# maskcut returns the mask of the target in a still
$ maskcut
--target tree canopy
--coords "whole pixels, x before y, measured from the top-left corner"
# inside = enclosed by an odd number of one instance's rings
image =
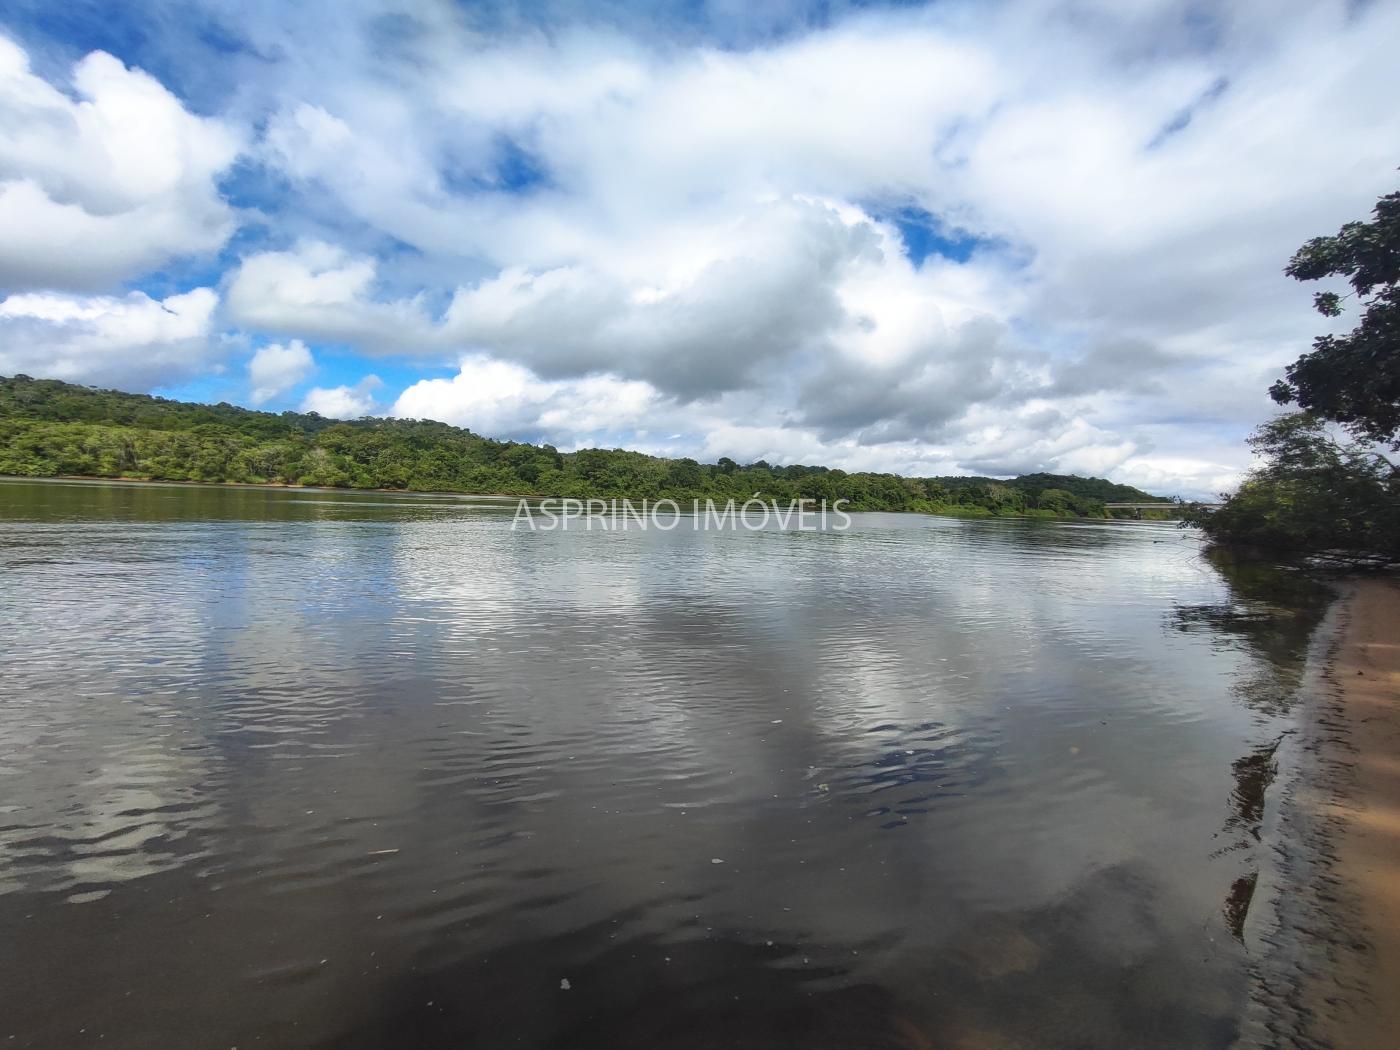
[[[1218,511],[1190,515],[1212,539],[1231,544],[1244,544],[1279,553],[1323,553],[1358,560],[1400,561],[1400,472],[1390,460],[1366,441],[1336,441],[1324,420],[1310,413],[1296,413],[1276,418],[1260,427],[1250,443],[1263,461]]]
[[[666,459],[620,449],[586,449],[564,453],[551,446],[492,440],[466,429],[428,420],[371,418],[340,422],[311,413],[266,413],[226,404],[200,405],[19,376],[0,380],[0,474],[41,477],[58,475],[214,482],[260,483],[591,498],[747,499],[755,494],[767,502],[847,500],[852,510],[905,510],[968,515],[1105,516],[1104,502],[1145,502],[1159,499],[1139,490],[1100,479],[1038,473],[1008,480],[979,477],[919,478],[758,461],[743,466],[728,457],[707,465],[691,459]]]
[[[1344,276],[1353,290],[1344,296],[1331,290],[1315,293],[1314,307],[1327,318],[1342,315],[1344,299],[1355,297],[1362,307],[1360,322],[1348,335],[1320,335],[1269,392],[1277,403],[1298,405],[1304,410],[1277,418],[1259,427],[1250,443],[1262,461],[1217,512],[1188,514],[1215,542],[1303,554],[1323,553],[1361,561],[1400,562],[1400,470],[1378,448],[1400,449],[1400,255],[1400,192],[1379,199],[1371,222],[1347,222],[1336,235],[1315,238],[1300,247],[1284,271],[1302,282]],[[1350,440],[1339,440],[1333,433],[1350,434]]]
[[[1286,267],[1286,274],[1304,282],[1331,277],[1345,277],[1362,311],[1358,325],[1348,335],[1318,335],[1311,351],[1299,357],[1269,392],[1280,404],[1293,404],[1343,426],[1359,438],[1400,448],[1400,318],[1400,192],[1384,195],[1375,206],[1371,222],[1349,222],[1336,235],[1313,238],[1300,248]],[[1330,290],[1316,293],[1313,304],[1322,315],[1335,318],[1343,313],[1343,296]]]

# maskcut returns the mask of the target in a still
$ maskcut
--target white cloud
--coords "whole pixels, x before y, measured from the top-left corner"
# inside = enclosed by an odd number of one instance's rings
[[[1239,466],[1182,456],[1136,456],[1125,461],[1117,472],[1120,480],[1150,492],[1209,500],[1236,487],[1243,475],[1243,469]]]
[[[0,302],[0,374],[22,374],[138,390],[179,383],[217,366],[220,354],[212,323],[219,296],[211,289],[201,288],[157,301],[138,291],[122,297],[64,295],[56,293],[29,293],[13,295]]]
[[[615,434],[644,424],[664,408],[665,402],[649,384],[600,375],[564,381],[545,381],[520,365],[479,356],[463,359],[458,374],[449,379],[419,380],[402,393],[391,410],[393,416],[430,419],[462,426],[487,436],[556,439],[569,446],[588,434]]]
[[[328,418],[341,419],[354,419],[374,413],[378,407],[373,395],[374,391],[383,385],[378,376],[368,375],[354,386],[344,385],[328,388],[314,387],[307,392],[300,406],[300,411],[317,413]]]
[[[263,143],[265,158],[312,193],[328,193],[368,228],[417,248],[414,274],[436,265],[452,301],[439,317],[419,298],[389,293],[402,263],[332,261],[355,276],[327,319],[311,304],[278,306],[275,330],[450,360],[464,352],[531,378],[498,409],[445,380],[409,388],[399,406],[434,391],[433,406],[468,406],[478,429],[538,427],[547,386],[599,376],[647,385],[654,416],[613,433],[673,431],[661,419],[686,405],[680,451],[718,448],[701,434],[748,434],[759,446],[887,465],[934,462],[1108,471],[1181,469],[1181,484],[1199,484],[1248,459],[1239,438],[1267,410],[1266,379],[1306,346],[1317,320],[1280,268],[1296,244],[1365,209],[1392,176],[1384,145],[1400,133],[1389,90],[1395,10],[1332,3],[1212,12],[1207,28],[1178,4],[1104,5],[1071,18],[1061,3],[1028,0],[999,7],[868,14],[748,49],[663,46],[574,25],[544,37],[478,35],[437,19],[385,90],[379,55],[356,47],[341,53],[343,75],[320,54],[280,104]],[[912,262],[888,215],[910,205],[985,238],[971,260]],[[1261,392],[1233,407],[1214,397],[1211,449],[1174,457],[1160,450],[1197,443],[1169,429],[1202,376],[1228,374]],[[526,156],[540,180],[521,193],[501,192],[503,143]],[[571,425],[561,400],[555,439],[592,435],[592,415]],[[268,281],[257,296],[266,324],[271,302],[293,298]],[[1327,150],[1300,145],[1325,134]]]
[[[258,349],[249,362],[248,368],[251,390],[250,399],[256,405],[261,404],[285,392],[304,380],[315,370],[315,363],[311,352],[301,340],[292,340],[287,344],[270,344]]]
[[[219,249],[234,230],[233,212],[220,196],[215,181],[239,153],[239,137],[226,123],[190,114],[174,95],[144,72],[128,68],[109,54],[94,51],[72,68],[72,87],[76,100],[31,72],[23,49],[0,36],[0,229],[0,283],[13,288],[96,289],[143,273],[175,257]]]
[[[372,257],[355,255],[322,241],[306,240],[287,251],[260,252],[244,258],[233,274],[227,296],[227,310],[232,321],[265,331],[298,335],[310,339],[334,342],[352,342],[363,349],[384,352],[416,350],[433,337],[430,322],[416,299],[379,303],[372,298],[378,266]]]
[[[354,19],[327,18],[327,7],[248,13],[245,75],[225,126],[192,116],[172,97],[168,119],[201,127],[255,126],[265,129],[251,150],[282,198],[267,201],[267,234],[226,277],[228,319],[253,334],[462,365],[455,378],[410,384],[394,411],[450,419],[483,432],[919,472],[994,467],[1108,472],[1174,489],[1212,485],[1249,462],[1242,438],[1271,408],[1264,389],[1323,324],[1281,270],[1289,252],[1368,208],[1393,182],[1399,114],[1391,42],[1400,31],[1396,5],[1284,0],[1283,6],[1016,0],[996,5],[936,5],[823,19],[823,26],[708,46],[657,22],[611,30],[567,18],[536,34],[509,20],[490,31],[442,5],[397,12],[391,43],[374,0]],[[160,200],[213,202],[212,216],[228,218],[208,176],[222,153],[196,149],[203,164],[157,164],[150,179],[131,176],[141,155],[131,131],[110,147],[133,160],[109,182],[91,176],[94,144],[109,141],[78,120],[108,80],[139,86],[148,109],[164,90],[102,55],[72,101],[30,73],[13,47],[1,91],[5,112],[60,114],[55,131],[0,138],[3,186],[36,215],[79,204],[87,216],[126,215],[148,190]],[[901,214],[939,236],[977,235],[971,256],[912,258],[894,220]],[[127,250],[127,239],[76,231],[94,257]],[[336,413],[358,411],[370,399],[353,388]]]
[[[618,273],[603,259],[537,272],[514,267],[476,286],[458,291],[444,319],[445,330],[457,340],[515,358],[550,376],[577,376],[603,370],[646,381],[680,398],[709,396],[750,385],[764,372],[804,352],[824,349],[847,320],[841,297],[842,282],[857,264],[880,253],[880,239],[865,215],[844,215],[824,202],[801,199],[761,201],[692,239],[677,241],[672,254],[640,280]]]

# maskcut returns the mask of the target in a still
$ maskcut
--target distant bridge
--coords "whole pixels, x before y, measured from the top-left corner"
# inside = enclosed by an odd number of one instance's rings
[[[1168,502],[1128,503],[1112,502],[1104,504],[1105,509],[1110,511],[1121,510],[1138,512],[1147,511],[1167,511],[1178,512],[1187,508],[1218,509],[1224,504],[1190,501],[1186,502]]]

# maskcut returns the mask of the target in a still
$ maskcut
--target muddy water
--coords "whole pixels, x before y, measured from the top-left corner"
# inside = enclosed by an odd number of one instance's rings
[[[1206,561],[1193,535],[1169,525],[1020,522],[858,514],[850,531],[512,532],[510,511],[457,498],[0,482],[0,1044],[19,1047],[778,1047],[1227,1046],[1260,1030],[1249,1020],[1276,882],[1271,800],[1299,728],[1306,655],[1327,596],[1290,575]]]

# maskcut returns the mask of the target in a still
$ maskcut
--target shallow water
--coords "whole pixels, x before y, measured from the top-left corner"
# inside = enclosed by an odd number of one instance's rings
[[[909,515],[857,515],[850,531],[512,531],[510,509],[454,498],[150,486],[0,482],[0,1044],[21,1047],[776,1047],[1227,1046],[1240,1033],[1256,936],[1250,904],[1268,850],[1260,840],[1277,742],[1295,730],[1302,662],[1326,598],[1295,578],[1207,562],[1194,535],[1170,525],[956,520]]]

